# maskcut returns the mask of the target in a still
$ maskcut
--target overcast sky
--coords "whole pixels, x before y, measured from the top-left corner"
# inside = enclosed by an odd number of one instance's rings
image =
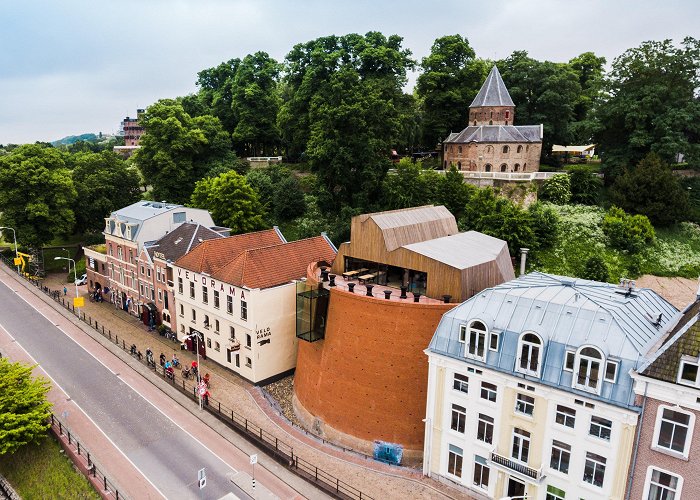
[[[261,0],[0,0],[2,27],[0,33],[0,144],[55,140],[70,135],[91,132],[115,133],[122,119],[159,99],[196,92],[196,72],[261,49],[281,61],[294,44],[331,34],[364,33],[373,30],[400,35],[417,60],[428,54],[434,39],[451,33],[466,36],[480,58],[504,58],[515,50],[526,50],[533,58],[564,62],[587,50],[606,57],[609,62],[624,51],[645,41],[671,38],[678,42],[686,35],[700,37],[700,0],[481,0],[403,1]]]

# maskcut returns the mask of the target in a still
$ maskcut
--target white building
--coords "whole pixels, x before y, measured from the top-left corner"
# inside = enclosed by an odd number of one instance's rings
[[[334,260],[337,250],[325,236],[321,236],[287,243],[277,229],[204,241],[186,255],[177,260],[173,266],[174,291],[179,338],[198,332],[200,340],[200,353],[255,383],[263,384],[290,373],[296,365],[297,342],[296,333],[296,281],[306,276],[306,270],[311,263],[323,262],[330,263]]]
[[[527,496],[534,499],[558,500],[624,497],[640,408],[636,404],[630,371],[637,367],[678,311],[653,291],[533,273],[479,293],[444,315],[429,346],[429,373],[424,460],[424,474],[450,482],[474,495],[493,498]]]

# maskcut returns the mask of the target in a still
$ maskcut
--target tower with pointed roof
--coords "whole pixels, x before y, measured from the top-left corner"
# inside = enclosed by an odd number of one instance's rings
[[[541,151],[543,131],[542,125],[514,126],[515,106],[496,65],[491,70],[480,90],[470,106],[469,121],[466,128],[459,132],[452,132],[443,143],[443,167],[446,169],[453,166],[462,171],[486,172],[535,172],[539,170],[539,160]]]

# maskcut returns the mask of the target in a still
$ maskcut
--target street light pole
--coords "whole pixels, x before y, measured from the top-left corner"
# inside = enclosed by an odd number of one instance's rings
[[[70,263],[72,262],[75,270],[76,269],[77,269],[75,261],[71,258],[67,257],[56,256],[55,258],[54,256],[54,260],[65,260],[69,261],[69,268],[68,272],[70,275]],[[77,278],[74,280],[75,294],[76,299],[78,296],[78,286],[76,282]],[[78,313],[79,315],[79,310]]]
[[[18,251],[16,235],[15,229],[11,227],[0,227],[0,230],[8,229],[12,230],[15,249],[15,259],[18,259]],[[19,264],[17,264],[17,270],[18,276],[20,273]]]

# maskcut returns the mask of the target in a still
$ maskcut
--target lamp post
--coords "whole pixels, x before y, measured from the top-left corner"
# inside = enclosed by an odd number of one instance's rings
[[[195,337],[196,341],[196,346],[197,368],[197,391],[199,403],[200,411],[203,409],[202,400],[202,395],[200,391],[201,375],[201,370],[199,352],[199,334],[195,329],[195,332],[189,335],[190,338]]]
[[[76,263],[72,258],[66,257],[57,256],[53,258],[55,259],[53,260],[65,260],[69,261],[69,275],[70,273],[70,263],[72,262],[75,270],[76,266]],[[78,287],[76,282],[74,280],[75,292],[75,296],[77,299],[78,295]]]
[[[77,266],[76,268],[75,263],[73,260],[74,267],[73,265],[74,275],[74,281],[77,280]],[[68,249],[62,248],[62,250],[67,252],[68,257],[70,260],[70,252]],[[70,262],[69,264],[69,269],[68,271],[70,275]]]
[[[1,228],[0,226],[0,230],[8,229],[12,230],[15,249],[15,259],[18,259],[18,251],[16,235],[15,229],[11,227],[7,227],[3,226]],[[18,263],[17,265],[17,271],[18,275],[20,274],[19,265]]]

